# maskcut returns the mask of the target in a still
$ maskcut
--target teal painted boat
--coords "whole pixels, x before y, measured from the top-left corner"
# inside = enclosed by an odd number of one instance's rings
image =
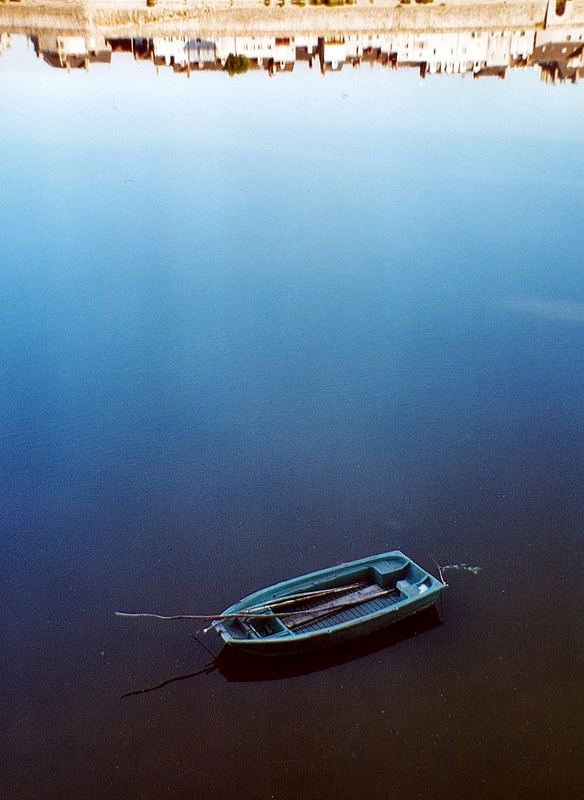
[[[400,551],[394,550],[297,577],[268,587],[247,596],[225,609],[212,625],[228,647],[258,655],[285,655],[308,652],[375,632],[404,618],[435,605],[445,584],[425,570]]]

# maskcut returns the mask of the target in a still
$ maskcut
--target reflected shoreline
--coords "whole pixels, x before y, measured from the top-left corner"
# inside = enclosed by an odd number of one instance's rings
[[[191,3],[183,7],[169,1],[149,8],[132,0],[103,8],[99,3],[69,4],[57,2],[49,8],[36,5],[34,0],[6,0],[0,8],[0,58],[9,50],[13,35],[27,35],[37,56],[52,67],[66,70],[89,69],[92,64],[109,64],[125,53],[137,62],[150,62],[156,69],[167,68],[182,74],[203,71],[224,71],[232,75],[260,69],[271,75],[290,72],[303,63],[323,74],[362,66],[416,69],[422,78],[432,74],[466,75],[505,78],[509,70],[537,69],[544,83],[576,82],[584,76],[584,1],[567,0],[566,5],[557,7],[555,3],[454,3],[436,6],[416,6],[384,3],[382,7],[363,5],[338,8],[308,7],[263,7],[258,3],[239,3],[231,10]]]

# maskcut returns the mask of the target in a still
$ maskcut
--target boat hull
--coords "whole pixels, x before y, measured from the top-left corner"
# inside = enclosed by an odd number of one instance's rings
[[[435,605],[445,585],[412,561],[400,551],[391,551],[326,569],[276,584],[247,596],[225,610],[223,615],[236,615],[245,610],[262,604],[266,606],[294,593],[316,591],[326,587],[335,587],[356,579],[364,579],[380,587],[380,597],[352,608],[342,608],[343,599],[339,600],[339,610],[331,614],[323,614],[324,619],[319,619],[317,608],[315,621],[288,628],[286,614],[279,618],[274,612],[265,617],[267,631],[259,633],[247,622],[219,621],[213,624],[226,646],[241,653],[270,656],[286,656],[312,652],[375,633],[401,620]]]
[[[435,600],[423,602],[416,607],[410,606],[396,611],[395,613],[365,620],[361,624],[338,630],[332,628],[304,639],[300,637],[295,638],[291,637],[264,641],[232,639],[225,643],[228,647],[239,652],[258,655],[273,656],[288,656],[314,652],[329,647],[336,646],[378,632],[386,627],[429,608],[435,605]]]

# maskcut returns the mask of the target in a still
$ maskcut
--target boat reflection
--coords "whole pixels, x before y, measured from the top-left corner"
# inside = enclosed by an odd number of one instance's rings
[[[324,670],[368,656],[396,645],[439,626],[443,622],[435,605],[428,609],[394,624],[383,630],[353,641],[310,654],[299,655],[282,658],[261,657],[237,652],[227,647],[223,648],[214,662],[214,666],[228,682],[246,682],[278,680],[300,676]]]
[[[394,624],[386,629],[360,638],[351,642],[339,645],[314,653],[281,658],[260,657],[237,652],[225,646],[214,659],[198,670],[190,673],[172,676],[154,685],[124,693],[121,698],[158,691],[173,683],[189,680],[193,678],[218,672],[229,682],[257,682],[279,680],[297,677],[329,669],[373,654],[397,645],[422,633],[432,630],[443,623],[436,605]]]

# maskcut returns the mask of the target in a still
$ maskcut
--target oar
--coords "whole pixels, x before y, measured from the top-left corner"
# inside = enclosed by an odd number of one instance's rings
[[[374,584],[372,584],[345,597],[341,598],[339,602],[332,601],[322,603],[314,608],[295,613],[290,620],[286,620],[289,628],[295,628],[309,622],[329,616],[344,608],[350,608],[388,595],[392,593],[393,589],[384,589]],[[282,618],[288,615],[282,614]]]
[[[242,609],[239,613],[238,619],[252,619],[256,618],[255,614],[260,611],[259,616],[263,618],[288,618],[297,615],[307,614],[307,610],[297,611],[279,611],[283,607],[296,604],[303,601],[318,599],[326,601],[328,597],[341,593],[345,593],[353,589],[363,588],[367,585],[365,581],[361,581],[355,583],[327,589],[303,592],[277,598],[273,601],[268,601],[262,605],[258,605]],[[203,629],[202,633],[207,633],[212,627],[212,625]],[[315,610],[319,609],[318,605]]]
[[[335,594],[337,594],[366,585],[364,581],[351,584],[320,590],[301,592],[276,598],[273,601],[269,600],[262,604],[259,604],[243,610],[245,611],[255,611],[261,608],[274,608],[299,602],[305,600],[310,600]]]

